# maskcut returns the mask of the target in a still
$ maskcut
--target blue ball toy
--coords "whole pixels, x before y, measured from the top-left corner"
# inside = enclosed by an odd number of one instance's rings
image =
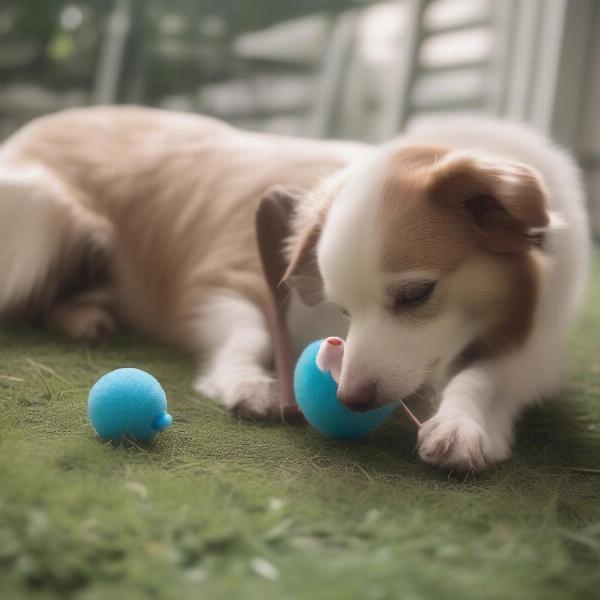
[[[134,368],[121,368],[103,375],[91,388],[88,399],[88,414],[92,425],[99,438],[105,441],[128,437],[144,442],[148,441],[158,433],[171,425],[172,417],[167,411],[166,395],[160,383],[150,373]]]
[[[309,423],[322,433],[330,437],[341,440],[350,440],[364,436],[381,424],[396,408],[395,404],[388,405],[366,412],[356,412],[350,410],[338,401],[337,396],[338,385],[330,373],[321,370],[317,364],[317,357],[323,340],[319,340],[307,345],[297,362],[294,374],[294,388],[297,404]]]

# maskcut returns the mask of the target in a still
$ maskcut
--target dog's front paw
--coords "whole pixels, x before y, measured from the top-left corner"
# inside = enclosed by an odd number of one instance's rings
[[[447,414],[443,415],[436,415],[424,423],[419,430],[418,439],[418,449],[420,457],[426,462],[448,468],[452,468],[461,471],[480,471],[492,465],[494,461],[492,454],[491,441],[487,433],[480,424],[471,417],[464,414]]]
[[[114,333],[116,329],[116,321],[106,308],[92,304],[82,304],[84,305],[69,306],[61,307],[55,311],[50,323],[61,330],[65,334],[72,339],[78,341],[87,341],[91,342],[103,339]]]
[[[225,405],[235,414],[242,417],[264,420],[274,420],[280,418],[279,395],[279,391],[277,381],[271,377],[267,376],[257,375],[257,376],[243,380],[233,386],[227,393],[225,397]]]

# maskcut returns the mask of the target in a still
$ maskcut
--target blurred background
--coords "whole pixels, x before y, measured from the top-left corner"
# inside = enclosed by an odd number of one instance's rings
[[[134,103],[212,115],[244,128],[293,135],[350,138],[376,142],[391,138],[414,116],[432,112],[480,112],[526,121],[572,150],[585,172],[595,233],[600,234],[600,1],[590,0],[49,0],[0,0],[0,140],[35,116],[73,106],[115,103]]]

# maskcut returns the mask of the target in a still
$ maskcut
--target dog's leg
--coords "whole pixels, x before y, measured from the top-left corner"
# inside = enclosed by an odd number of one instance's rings
[[[566,343],[565,331],[561,329],[551,333],[547,327],[540,336],[531,339],[526,348],[508,355],[470,366],[451,379],[444,390],[437,413],[423,424],[419,432],[418,446],[420,455],[426,462],[464,470],[479,470],[505,459],[509,456],[513,439],[515,421],[525,407],[557,394],[562,389],[564,377],[564,350]]]
[[[46,324],[50,327],[60,331],[72,339],[80,341],[94,341],[105,337],[113,333],[116,328],[116,321],[114,317],[115,295],[113,290],[107,287],[88,291],[73,296],[58,304],[51,310],[46,318]]]
[[[200,347],[206,352],[207,362],[204,373],[199,376],[194,385],[195,389],[204,395],[220,400],[230,410],[238,414],[264,419],[279,417],[278,395],[276,381],[266,368],[272,356],[272,346],[264,315],[256,305],[237,293],[223,290],[215,292],[202,306],[197,333]]]
[[[513,422],[518,412],[513,398],[500,397],[493,365],[474,365],[458,373],[448,384],[444,390],[440,404],[436,414],[422,425],[418,435],[418,447],[421,458],[427,462],[463,471],[483,469],[508,457],[512,440]]]

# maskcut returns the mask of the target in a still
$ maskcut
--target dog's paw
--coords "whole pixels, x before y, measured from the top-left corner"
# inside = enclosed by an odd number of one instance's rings
[[[53,324],[59,328],[70,338],[79,341],[97,341],[111,335],[116,329],[116,323],[109,311],[100,306],[92,304],[88,305],[74,306],[56,313],[53,320]]]
[[[425,462],[460,471],[480,471],[492,465],[495,461],[492,451],[492,443],[487,433],[480,424],[468,415],[460,414],[448,414],[444,415],[436,415],[424,423],[419,430],[418,439],[418,451],[420,456]]]
[[[280,418],[279,393],[277,381],[271,377],[264,375],[258,375],[251,378],[245,379],[234,385],[227,393],[225,397],[225,404],[232,413],[241,417],[258,419],[263,420],[275,420]]]

